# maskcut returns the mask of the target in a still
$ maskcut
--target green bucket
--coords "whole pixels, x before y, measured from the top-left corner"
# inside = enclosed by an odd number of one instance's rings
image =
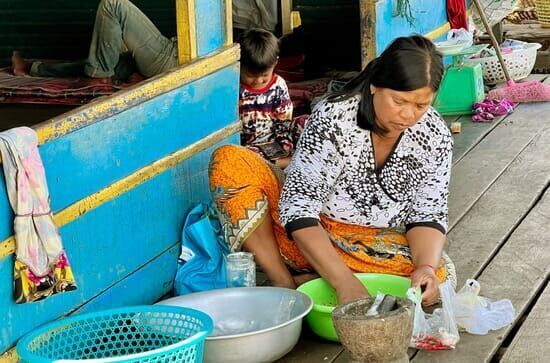
[[[338,304],[337,296],[334,289],[323,278],[319,278],[301,285],[297,290],[306,294],[312,299],[314,304],[312,309],[306,318],[309,325],[313,332],[323,338],[333,341],[338,342],[339,340],[332,321],[331,313]],[[371,296],[375,296],[379,292],[389,295],[400,297],[406,297],[407,290],[411,287],[411,283],[410,279],[404,277],[386,274],[366,273],[355,274],[367,289]]]

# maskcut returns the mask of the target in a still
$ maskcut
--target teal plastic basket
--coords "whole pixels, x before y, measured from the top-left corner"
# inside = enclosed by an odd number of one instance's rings
[[[134,306],[78,315],[49,323],[26,335],[17,343],[17,351],[23,363],[78,362],[92,363],[107,362],[131,362],[150,363],[181,362],[185,363],[202,362],[205,340],[213,328],[213,321],[207,314],[193,309],[170,306],[156,305],[152,306]]]

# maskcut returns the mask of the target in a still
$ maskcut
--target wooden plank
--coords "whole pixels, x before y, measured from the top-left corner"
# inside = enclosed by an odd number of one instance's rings
[[[500,251],[478,278],[482,288],[481,295],[492,298],[510,298],[516,310],[517,316],[521,316],[533,298],[544,285],[549,276],[550,258],[550,250],[541,244],[550,233],[550,223],[548,223],[550,214],[550,193],[546,193],[539,203],[531,211],[514,232]],[[509,326],[500,330],[491,332],[483,336],[461,333],[461,340],[454,351],[427,352],[422,350],[414,357],[413,362],[417,363],[428,362],[443,362],[447,363],[462,362],[486,362],[490,361],[505,337],[513,327]],[[479,238],[483,238],[483,234]]]
[[[454,141],[453,154],[453,164],[457,163],[469,152],[488,134],[506,117],[500,116],[496,118],[491,122],[484,123],[474,122],[471,119],[471,115],[464,115],[459,117],[456,121],[460,122],[462,131],[458,134],[453,134]]]
[[[450,187],[449,204],[449,223],[450,229],[462,218],[475,202],[500,175],[516,157],[547,124],[548,112],[548,106],[545,102],[526,105],[519,105],[515,112],[507,117],[488,135],[479,142],[476,147],[472,150],[453,167]]]
[[[304,322],[304,326],[301,337],[298,343],[291,352],[284,357],[277,361],[277,363],[311,363],[324,362],[328,363],[332,362],[341,354],[343,350],[342,346],[338,343],[331,342],[318,337],[307,327],[307,323]]]
[[[334,363],[346,363],[351,362],[351,357],[348,351],[347,350],[343,350],[343,351],[334,361]],[[416,354],[417,350],[415,349],[409,348],[407,352],[409,359],[410,359]]]
[[[506,117],[502,116],[498,116],[491,122],[473,122],[471,119],[471,115],[463,115],[461,116],[446,116],[444,118],[448,126],[454,121],[460,122],[462,126],[462,132],[458,134],[453,134],[454,141],[453,154],[453,163],[456,164],[469,152],[488,134]],[[533,80],[544,81],[547,77],[547,75],[542,75],[532,74],[526,80]]]
[[[448,234],[447,251],[455,263],[459,285],[463,283],[465,279],[477,276],[481,270],[500,247],[507,237],[524,217],[550,182],[550,158],[544,156],[550,154],[550,129],[546,129],[512,162],[510,166]]]
[[[196,27],[195,4],[195,0],[176,0],[176,17],[178,46],[178,59],[180,65],[186,64],[197,56],[197,36]]]
[[[550,285],[547,285],[543,293],[538,300],[535,306],[524,322],[501,360],[502,363],[524,363],[547,362],[550,356],[550,346],[548,343],[548,337],[550,337]]]

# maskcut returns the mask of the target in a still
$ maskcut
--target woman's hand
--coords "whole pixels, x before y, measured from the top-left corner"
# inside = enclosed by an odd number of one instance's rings
[[[423,305],[428,306],[436,304],[439,300],[439,287],[440,283],[432,267],[428,266],[421,266],[414,271],[411,276],[412,284],[413,287],[424,287],[424,291],[422,294],[422,299]]]
[[[368,292],[361,282],[355,277],[354,277],[341,285],[336,287],[336,291],[339,303],[340,304],[344,304],[352,301],[357,299],[366,298],[370,296]]]

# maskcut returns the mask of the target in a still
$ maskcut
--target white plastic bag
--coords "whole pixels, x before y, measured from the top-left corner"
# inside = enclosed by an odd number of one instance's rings
[[[422,310],[420,289],[410,288],[407,292],[407,296],[415,305],[415,311],[413,325],[413,331],[410,346],[417,349],[436,350],[454,349],[459,339],[459,335],[453,311],[453,301],[455,293],[451,283],[448,281],[439,285],[440,294],[442,302],[442,307],[434,310],[433,314],[427,314]]]
[[[515,310],[510,300],[506,299],[495,301],[479,296],[480,289],[480,285],[476,280],[468,279],[465,284],[456,295],[453,305],[453,310],[458,326],[471,334],[481,335],[485,335],[491,330],[497,330],[509,324],[514,320],[515,314]]]
[[[461,29],[451,29],[447,34],[447,41],[453,41],[457,43],[465,43],[465,47],[470,47],[473,43],[473,34],[471,33],[467,30],[463,28],[459,28]]]

